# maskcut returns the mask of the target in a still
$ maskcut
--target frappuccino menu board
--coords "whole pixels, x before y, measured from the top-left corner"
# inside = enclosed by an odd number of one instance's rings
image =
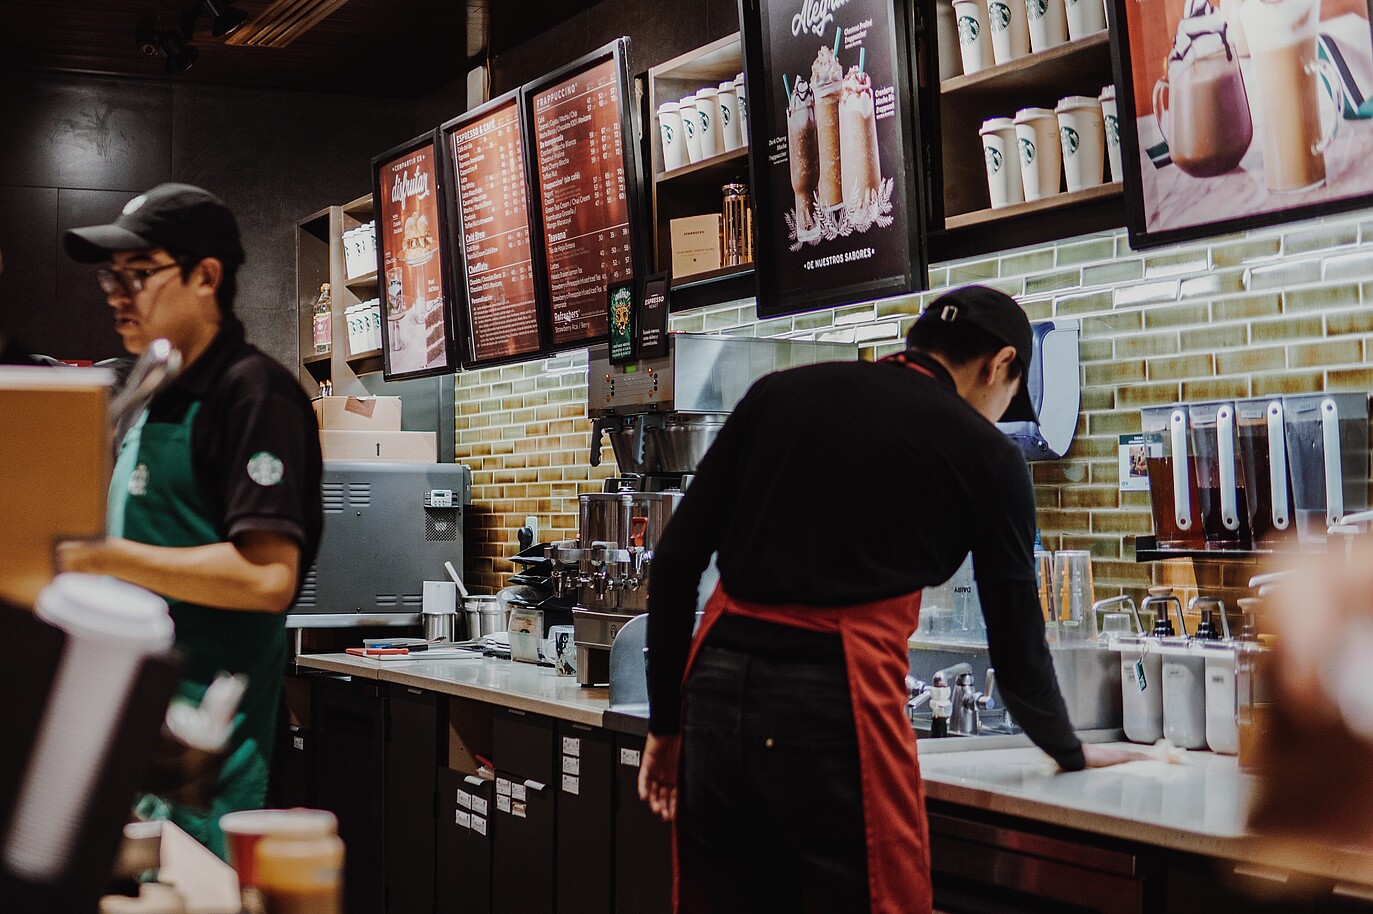
[[[925,280],[919,213],[913,154],[915,117],[904,23],[907,10],[904,0],[849,0],[843,3],[817,3],[810,0],[746,0],[744,24],[750,104],[753,117],[752,148],[758,242],[759,315],[787,314],[911,291]]]
[[[552,346],[557,349],[606,336],[607,330],[607,290],[611,283],[633,278],[632,244],[621,80],[618,60],[612,56],[545,87],[534,89],[531,99],[535,140],[535,163],[550,293]]]
[[[514,95],[466,119],[459,119],[448,140],[455,174],[456,201],[460,223],[468,302],[469,358],[471,362],[485,362],[538,352],[540,348],[536,287],[533,265],[523,137],[518,96]]]

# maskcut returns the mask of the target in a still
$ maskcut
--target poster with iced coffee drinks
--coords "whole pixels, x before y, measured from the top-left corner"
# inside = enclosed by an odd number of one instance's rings
[[[449,299],[445,240],[447,236],[440,203],[442,173],[434,134],[428,133],[373,159],[373,204],[377,236],[378,281],[384,319],[382,329],[384,375],[387,380],[418,377],[453,372],[455,365],[449,318]]]
[[[1114,39],[1121,48],[1120,124],[1106,126],[1121,130],[1129,191],[1136,202],[1131,240],[1139,246],[1150,246],[1367,205],[1373,193],[1373,37],[1368,0],[1116,0],[1116,20],[1126,26]]]
[[[924,285],[926,276],[914,152],[918,147],[904,4],[890,0],[745,0],[744,32],[749,97],[753,118],[752,145],[760,316],[792,313],[904,293]]]

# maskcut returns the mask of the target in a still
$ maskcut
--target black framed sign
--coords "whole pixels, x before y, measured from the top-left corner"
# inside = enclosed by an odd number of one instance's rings
[[[440,128],[448,175],[446,202],[455,254],[455,286],[466,293],[456,309],[463,335],[462,363],[469,368],[533,357],[544,348],[539,315],[548,294],[533,247],[528,173],[527,136],[518,89],[444,123]]]
[[[539,240],[548,290],[546,351],[583,347],[607,339],[607,292],[611,284],[641,276],[643,225],[642,189],[627,69],[628,38],[622,38],[522,88],[522,98],[530,133],[531,167]]]
[[[917,100],[911,65],[912,0],[848,0],[842,4],[795,0],[741,0],[751,131],[751,175],[754,188],[759,317],[794,313],[910,292],[928,285],[920,186],[916,161],[919,146]]]
[[[637,337],[636,331],[635,282],[630,279],[610,284],[607,294],[608,307],[609,357],[611,364],[626,364],[635,360]]]
[[[382,340],[384,376],[386,380],[426,377],[456,371],[455,323],[452,318],[448,262],[450,241],[441,200],[444,172],[435,131],[430,131],[373,158],[373,205],[377,239],[377,280],[382,296]]]
[[[1364,207],[1373,203],[1373,35],[1368,0],[1240,0],[1212,5],[1202,0],[1111,0],[1118,117],[1132,247],[1145,248]]]
[[[666,273],[646,277],[638,311],[637,330],[638,337],[637,352],[638,358],[645,359],[665,357],[668,353],[668,323],[670,311],[670,279]]]

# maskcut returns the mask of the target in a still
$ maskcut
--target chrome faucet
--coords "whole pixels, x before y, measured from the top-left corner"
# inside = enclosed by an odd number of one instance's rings
[[[1138,634],[1144,634],[1142,622],[1135,601],[1127,594],[1096,601],[1091,608],[1094,616],[1105,611],[1107,608],[1118,605],[1128,605]]]
[[[983,691],[979,692],[974,688],[975,676],[970,672],[961,673],[957,678],[952,697],[953,707],[949,722],[949,732],[966,735],[977,735],[981,729],[981,721],[980,712],[996,707],[992,695],[995,685],[995,672],[993,668],[988,668]]]

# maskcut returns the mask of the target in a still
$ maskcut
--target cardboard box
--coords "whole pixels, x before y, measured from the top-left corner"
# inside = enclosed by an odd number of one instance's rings
[[[720,269],[722,265],[721,242],[720,244],[722,216],[718,213],[672,219],[670,225],[672,252],[672,274],[674,278]]]
[[[378,432],[401,432],[402,405],[400,397],[371,397],[332,396],[318,398],[312,402],[320,429],[337,430],[354,430]]]
[[[435,432],[401,431],[374,432],[370,431],[323,429],[319,433],[323,456],[326,461],[365,461],[427,463],[437,463],[437,437]]]

